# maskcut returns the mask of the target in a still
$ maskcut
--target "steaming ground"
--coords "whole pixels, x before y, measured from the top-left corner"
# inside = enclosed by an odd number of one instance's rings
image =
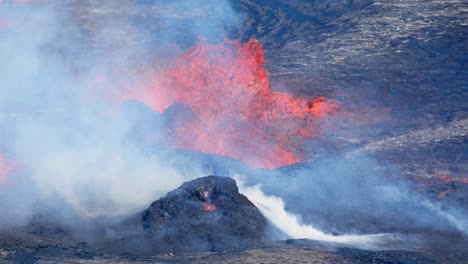
[[[240,181],[240,192],[247,196],[259,209],[266,218],[277,228],[284,234],[285,238],[304,239],[304,238],[308,239],[332,242],[339,242],[365,249],[380,249],[379,245],[386,244],[390,244],[394,240],[398,240],[398,235],[384,234],[356,235],[339,235],[327,234],[315,228],[311,225],[303,224],[300,217],[285,210],[285,206],[284,202],[281,198],[271,195],[266,195],[261,189],[261,185],[249,186],[244,186]]]
[[[419,1],[410,3],[371,1],[204,1],[195,4],[177,0],[167,6],[160,1],[122,1],[111,3],[84,1],[0,1],[0,175],[0,203],[1,257],[18,262],[26,261],[63,262],[82,257],[96,258],[97,263],[127,261],[116,256],[107,258],[76,242],[94,232],[94,227],[138,212],[185,181],[209,174],[229,176],[245,175],[240,188],[279,231],[278,239],[301,238],[345,243],[348,251],[337,253],[326,244],[297,241],[271,248],[249,249],[240,253],[175,256],[176,261],[215,262],[236,260],[241,262],[265,259],[292,261],[329,260],[336,263],[360,263],[373,259],[396,261],[408,252],[379,253],[349,249],[350,246],[368,249],[409,249],[419,252],[410,263],[430,263],[435,258],[441,263],[464,263],[468,255],[463,251],[466,244],[468,206],[466,141],[466,56],[463,1]],[[119,91],[149,83],[147,66],[163,68],[195,42],[198,35],[218,44],[224,37],[257,38],[266,46],[268,71],[275,89],[316,96],[328,96],[339,101],[347,111],[371,112],[360,119],[376,116],[370,124],[353,116],[348,120],[338,120],[340,133],[331,130],[323,139],[310,141],[313,161],[274,170],[251,170],[239,162],[228,158],[172,150],[163,145],[147,145],[158,140],[165,128],[164,113],[155,112],[140,103],[128,102],[121,106],[112,99]],[[39,216],[53,221],[58,227],[37,228],[30,222]],[[153,259],[161,262],[175,260],[167,255]],[[450,176],[449,181],[439,180],[438,176]]]

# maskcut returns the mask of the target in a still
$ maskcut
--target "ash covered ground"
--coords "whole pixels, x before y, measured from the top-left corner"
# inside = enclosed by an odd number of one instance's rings
[[[463,1],[248,1],[202,1],[197,4],[144,0],[139,1],[121,0],[108,3],[93,1],[67,1],[47,8],[53,1],[8,1],[0,1],[0,38],[15,39],[0,47],[2,54],[13,62],[0,68],[2,81],[5,85],[0,94],[0,200],[5,217],[0,218],[0,263],[218,263],[467,263],[468,167],[468,94],[466,64],[467,6]],[[254,37],[265,48],[265,68],[273,91],[286,92],[298,97],[323,97],[339,104],[342,115],[332,115],[319,122],[327,128],[302,143],[305,160],[278,168],[252,169],[243,160],[249,153],[233,158],[195,150],[167,149],[160,138],[172,138],[180,123],[190,123],[197,111],[184,105],[174,105],[161,112],[137,100],[115,106],[120,96],[109,93],[108,88],[145,85],[151,77],[145,67],[168,68],[201,38],[215,46],[225,38],[246,43]],[[87,94],[98,101],[104,97],[113,106],[107,109],[66,87],[71,84],[82,87],[90,85]],[[26,25],[27,38],[13,30],[29,19],[38,25]],[[126,126],[109,117],[108,111],[118,108]],[[43,19],[44,14],[59,14],[57,19]],[[210,174],[235,178],[212,177],[195,179]],[[183,63],[194,63],[189,56]],[[125,144],[113,147],[124,138]]]

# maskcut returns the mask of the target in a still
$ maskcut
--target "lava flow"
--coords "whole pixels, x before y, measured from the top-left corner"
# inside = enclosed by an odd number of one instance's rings
[[[335,112],[339,106],[323,97],[313,98],[300,98],[287,93],[272,91],[267,72],[264,67],[265,62],[263,46],[254,38],[243,45],[237,41],[225,41],[217,45],[201,40],[176,61],[172,67],[161,73],[155,73],[151,86],[143,90],[133,89],[126,92],[124,99],[138,99],[157,111],[163,112],[172,105],[178,103],[189,109],[190,117],[184,116],[182,121],[171,122],[178,125],[170,128],[173,141],[176,147],[227,156],[244,161],[248,165],[254,168],[274,168],[302,161],[304,161],[303,138],[319,137],[322,131],[320,127],[323,118]],[[177,119],[178,115],[170,118]]]

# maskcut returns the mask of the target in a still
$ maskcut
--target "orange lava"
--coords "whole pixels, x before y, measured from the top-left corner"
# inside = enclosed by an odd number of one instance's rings
[[[427,189],[427,188],[442,187],[446,190],[442,191],[437,194],[437,198],[440,200],[446,197],[450,192],[456,188],[454,184],[455,183],[468,184],[468,178],[463,178],[453,177],[449,175],[446,174],[442,175],[437,176],[439,177],[430,178],[424,183],[422,188]],[[419,192],[420,189],[416,190]]]
[[[438,199],[442,199],[451,191],[449,188],[448,190],[441,192],[438,194]]]
[[[126,92],[123,99],[138,99],[155,110],[162,112],[175,103],[181,103],[189,107],[195,116],[180,122],[175,121],[179,126],[173,128],[172,135],[176,147],[232,157],[243,161],[252,168],[275,168],[303,161],[303,139],[321,136],[321,123],[324,117],[334,113],[339,106],[323,97],[312,98],[296,97],[288,93],[272,91],[265,66],[264,50],[261,44],[254,38],[243,45],[237,41],[225,41],[217,45],[201,40],[176,61],[172,67],[162,72],[155,73],[151,86],[144,89],[133,89]]]
[[[442,175],[438,178],[447,183],[456,182],[462,183],[464,184],[468,184],[468,178],[464,178],[452,177],[448,175]]]
[[[0,184],[6,182],[8,178],[8,176],[12,170],[11,166],[8,165],[5,161],[3,157],[2,153],[0,153]]]
[[[451,182],[453,181],[451,177],[447,175],[443,175],[439,176],[440,179],[446,182]]]
[[[206,212],[211,212],[215,210],[216,208],[217,207],[213,204],[203,203],[203,210]]]

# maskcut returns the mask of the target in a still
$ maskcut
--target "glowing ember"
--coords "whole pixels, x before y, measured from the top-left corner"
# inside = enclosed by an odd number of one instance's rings
[[[441,192],[438,194],[438,199],[442,199],[451,191],[449,188],[448,190]]]
[[[443,175],[439,176],[440,179],[446,182],[451,182],[453,181],[451,177],[447,175]]]
[[[213,204],[203,203],[203,210],[206,212],[211,212],[215,210],[216,208],[217,207]]]
[[[338,105],[322,97],[316,98],[299,98],[283,92],[272,92],[265,67],[264,49],[257,40],[253,39],[242,46],[238,41],[225,41],[217,46],[202,40],[176,61],[173,67],[161,74],[156,74],[151,86],[143,90],[128,90],[124,99],[136,99],[161,112],[175,103],[181,103],[189,107],[194,117],[190,119],[185,118],[180,126],[173,128],[173,134],[176,147],[232,157],[243,161],[252,167],[274,168],[302,161],[304,154],[302,140],[306,137],[319,137],[321,118],[338,110]]]
[[[464,184],[468,184],[468,178],[462,178],[452,177],[448,175],[442,175],[438,177],[440,179],[447,183],[456,182],[462,183]]]
[[[0,153],[0,183],[4,183],[7,181],[7,177],[8,175],[12,170],[12,169],[9,165],[8,166],[4,160],[2,153]]]
[[[442,186],[445,190],[438,193],[437,197],[439,200],[444,198],[453,190],[457,188],[455,183],[460,184],[468,184],[468,180],[467,178],[463,178],[453,177],[449,175],[443,174],[445,175],[440,175],[436,178],[430,178],[425,184],[424,182],[425,188],[433,188],[437,186]]]

